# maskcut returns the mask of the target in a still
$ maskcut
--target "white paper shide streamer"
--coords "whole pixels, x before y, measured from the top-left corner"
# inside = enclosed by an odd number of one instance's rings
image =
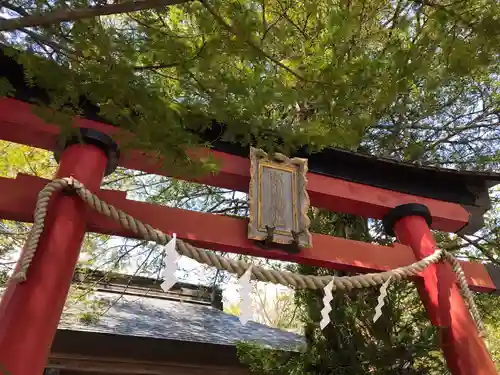
[[[171,240],[165,245],[165,255],[166,253],[165,262],[165,267],[163,273],[163,277],[164,281],[161,285],[162,290],[166,292],[172,288],[178,280],[175,274],[177,269],[177,263],[180,257],[179,253],[176,250],[176,234],[174,233]]]
[[[391,277],[389,277],[380,288],[380,294],[378,298],[378,304],[375,309],[375,315],[373,319],[374,324],[378,319],[379,319],[382,314],[382,309],[385,304],[385,298],[387,295],[387,289],[389,284],[391,280]]]
[[[321,316],[322,318],[320,322],[320,327],[322,331],[330,322],[330,318],[329,314],[332,310],[331,306],[331,302],[333,299],[332,291],[333,289],[334,281],[335,277],[332,277],[332,279],[324,288],[324,294],[323,303],[324,307],[321,311]]]
[[[246,271],[239,279],[239,283],[240,289],[239,288],[240,296],[240,315],[239,317],[241,324],[245,325],[249,321],[253,318],[252,297],[251,298],[252,288],[251,281],[252,271],[250,266]]]

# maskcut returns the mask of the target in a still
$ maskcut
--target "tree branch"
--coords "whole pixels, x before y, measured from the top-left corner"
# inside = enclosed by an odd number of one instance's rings
[[[276,59],[268,53],[261,49],[258,45],[251,41],[245,38],[242,38],[241,34],[231,25],[226,22],[205,0],[200,0],[200,1],[210,14],[215,18],[217,22],[229,32],[237,37],[241,38],[245,43],[253,49],[259,54],[273,63],[278,66],[285,70],[300,80],[308,82],[312,82],[301,75]]]
[[[206,42],[203,42],[201,46],[193,57],[189,58],[187,61],[179,62],[165,63],[161,63],[156,65],[144,66],[138,66],[134,67],[134,70],[137,71],[155,70],[164,69],[175,67],[182,66],[188,62],[190,62],[194,61],[200,57],[206,46]]]
[[[193,0],[129,0],[124,2],[99,6],[69,10],[65,9],[59,9],[54,11],[11,19],[5,19],[0,21],[0,31],[11,31],[23,28],[43,26],[69,21],[75,21],[88,18],[93,18],[106,15],[118,14],[134,12],[141,10],[157,8],[172,5],[185,3]]]
[[[468,238],[464,235],[459,235],[460,238],[464,240],[469,244],[477,248],[488,260],[494,264],[499,264],[498,260],[494,258],[490,251],[476,241],[472,240]]]
[[[50,40],[39,34],[25,28],[19,28],[18,32],[19,31],[29,36],[35,41],[41,45],[47,46],[60,53],[64,53],[68,56],[76,55],[82,57],[79,53],[74,51],[68,47],[62,45],[54,41]],[[0,18],[0,26],[2,21],[7,20],[1,17]]]

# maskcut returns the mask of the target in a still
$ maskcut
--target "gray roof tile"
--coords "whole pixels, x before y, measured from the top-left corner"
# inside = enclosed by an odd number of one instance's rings
[[[303,339],[300,335],[268,327],[254,322],[250,322],[243,326],[235,316],[225,313],[210,306],[160,299],[124,295],[95,323],[89,324],[82,322],[79,318],[80,308],[76,305],[65,312],[60,322],[59,329],[108,333],[120,335],[134,336],[215,344],[234,345],[238,342],[252,342],[283,350],[295,350],[303,343]],[[97,292],[96,297],[103,300],[114,301],[120,294]]]

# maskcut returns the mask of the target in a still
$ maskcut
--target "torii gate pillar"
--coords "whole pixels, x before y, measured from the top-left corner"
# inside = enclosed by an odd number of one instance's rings
[[[0,374],[25,375],[35,375],[43,373],[50,349],[67,296],[86,230],[86,204],[78,197],[59,193],[52,201],[49,208],[44,231],[40,239],[38,249],[30,267],[27,280],[22,283],[9,283],[0,304],[0,365]],[[118,153],[116,145],[109,136],[93,130],[86,129],[81,131],[83,144],[69,142],[60,159],[60,163],[56,176],[60,178],[72,176],[81,181],[92,190],[98,190],[104,174],[112,172],[116,166]]]
[[[456,284],[456,279],[450,265],[446,263],[439,263],[430,266],[423,271],[423,282],[417,283],[417,288],[432,323],[439,329],[440,343],[449,368],[453,375],[497,375],[498,373],[473,320]],[[384,219],[384,226],[388,234],[395,235],[400,242],[411,247],[417,258],[421,259],[434,253],[436,246],[432,233],[429,228],[432,220],[430,212],[425,205],[417,204],[406,204],[393,208]]]

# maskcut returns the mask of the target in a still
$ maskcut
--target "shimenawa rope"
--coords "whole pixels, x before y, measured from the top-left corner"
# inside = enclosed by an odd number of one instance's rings
[[[26,279],[28,270],[37,248],[40,237],[43,231],[48,204],[52,195],[60,190],[72,190],[94,210],[118,222],[124,227],[143,239],[165,245],[170,240],[170,236],[136,219],[124,212],[103,201],[87,189],[81,182],[71,177],[51,181],[39,192],[34,217],[34,223],[19,262],[19,268],[12,278],[15,282],[22,282]],[[480,333],[484,335],[484,326],[473,297],[460,264],[451,254],[443,250],[436,250],[433,254],[412,264],[384,272],[363,274],[352,276],[334,277],[333,290],[349,290],[380,285],[390,278],[397,281],[417,275],[430,265],[445,261],[449,263],[456,275],[461,292],[468,305],[472,317]],[[322,289],[332,280],[332,276],[322,276],[304,275],[290,272],[267,269],[257,266],[252,266],[252,273],[253,279],[303,289]],[[226,270],[241,277],[251,265],[243,261],[226,258],[209,251],[195,247],[177,238],[177,249],[180,254],[221,270]]]

